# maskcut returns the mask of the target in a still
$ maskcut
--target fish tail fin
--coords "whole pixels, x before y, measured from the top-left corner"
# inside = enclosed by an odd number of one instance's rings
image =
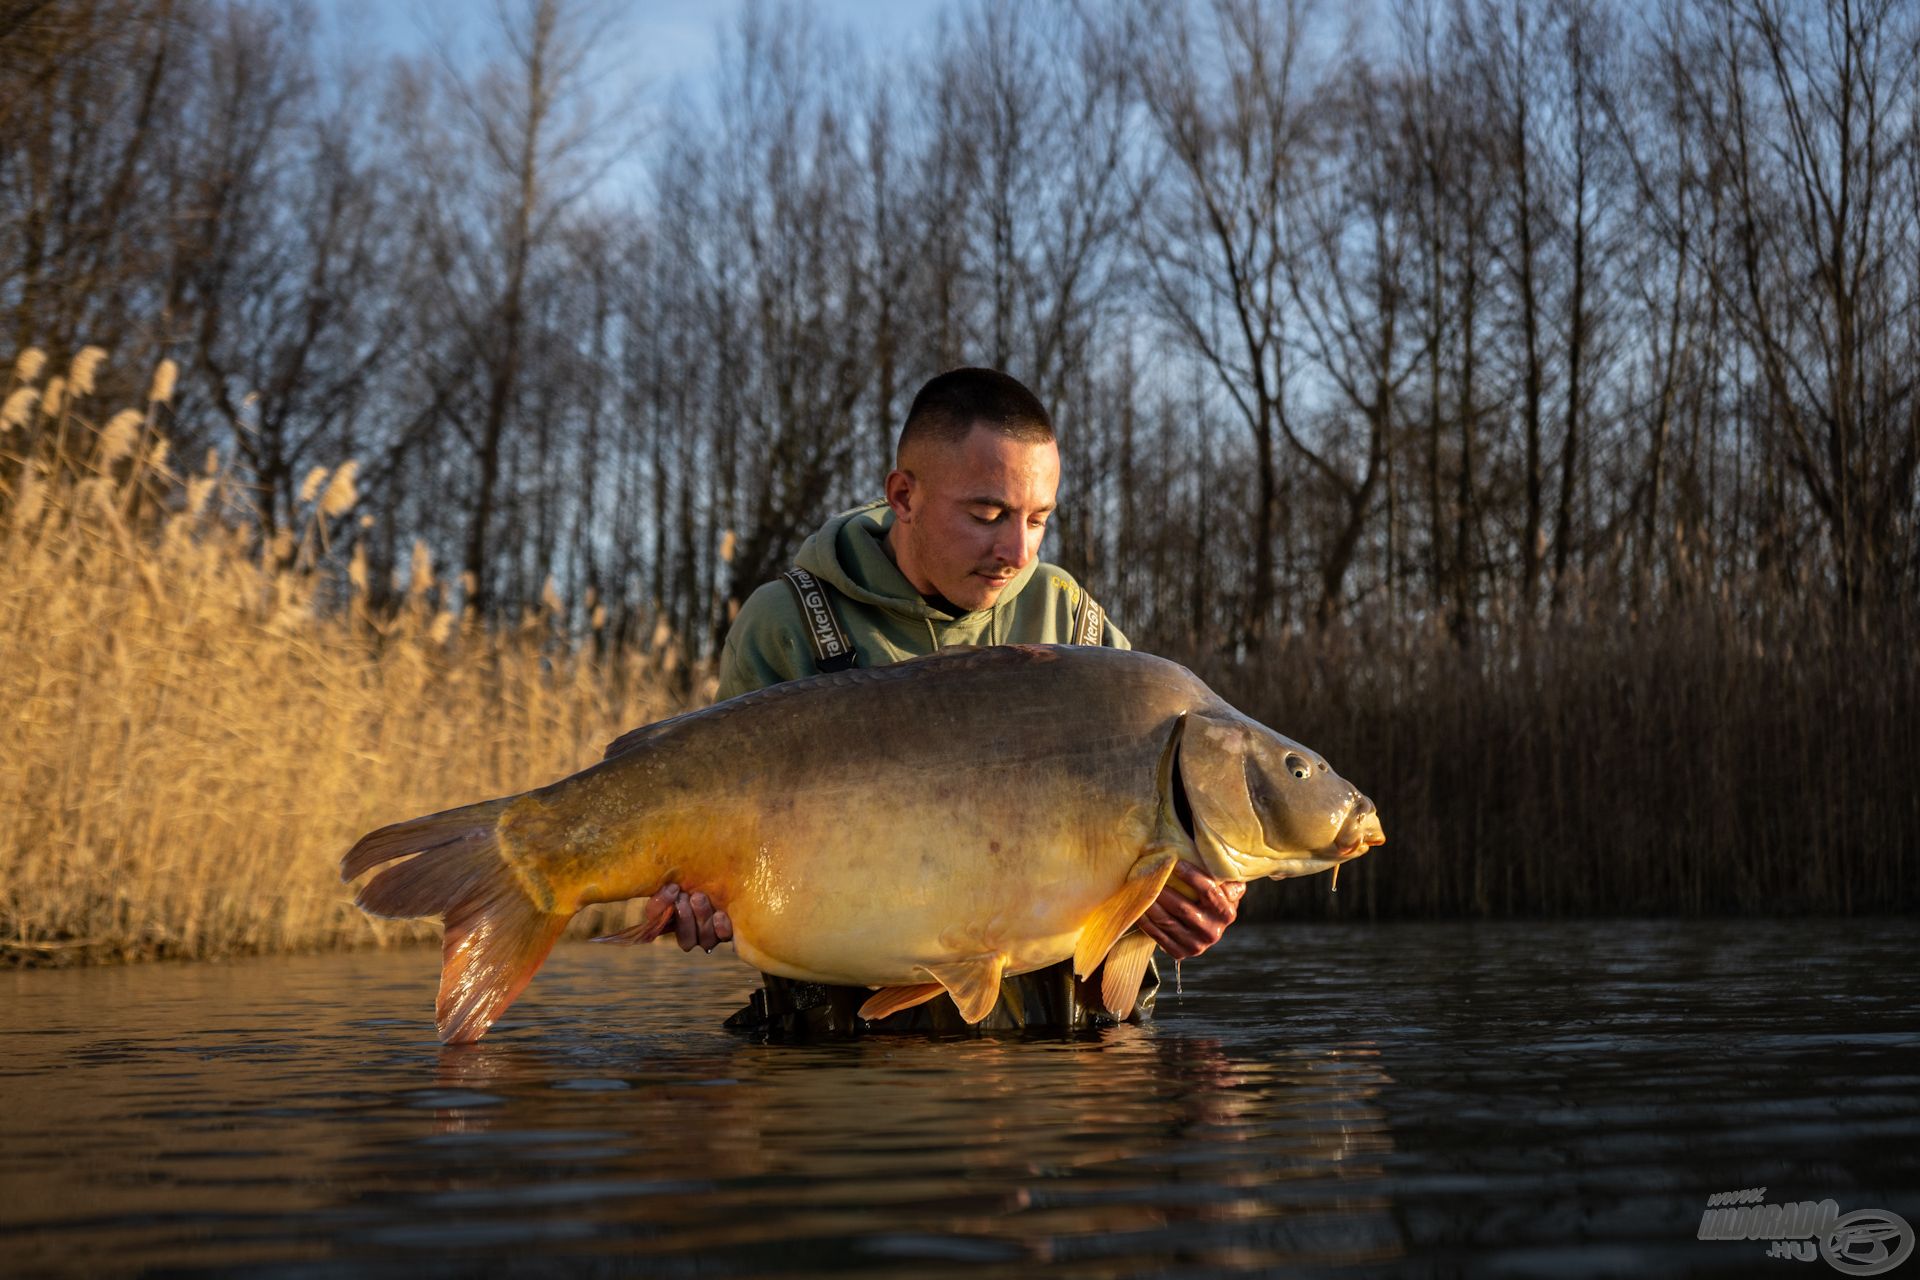
[[[438,1035],[443,1043],[475,1042],[526,987],[574,913],[545,911],[534,899],[499,845],[497,823],[509,800],[493,800],[385,827],[362,838],[342,860],[343,881],[398,858],[409,859],[383,871],[359,888],[355,903],[373,915],[404,918],[439,915],[444,918],[443,965],[436,1010]]]

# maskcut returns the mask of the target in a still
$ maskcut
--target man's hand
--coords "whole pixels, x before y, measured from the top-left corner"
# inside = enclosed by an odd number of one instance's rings
[[[715,909],[705,892],[686,893],[677,883],[668,883],[653,896],[653,900],[673,909],[675,937],[684,952],[699,946],[709,953],[721,942],[730,941],[733,935],[730,919],[725,911]]]
[[[1173,873],[1197,891],[1197,900],[1190,900],[1169,883],[1140,920],[1138,927],[1176,961],[1199,956],[1217,942],[1235,918],[1246,887],[1242,882],[1216,880],[1184,859],[1177,863]]]

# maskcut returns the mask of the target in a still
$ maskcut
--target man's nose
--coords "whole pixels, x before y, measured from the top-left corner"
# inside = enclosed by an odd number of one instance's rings
[[[1032,556],[1035,540],[1029,538],[1023,524],[1010,524],[1009,528],[1003,531],[996,540],[994,554],[999,561],[1017,569],[1023,568]]]

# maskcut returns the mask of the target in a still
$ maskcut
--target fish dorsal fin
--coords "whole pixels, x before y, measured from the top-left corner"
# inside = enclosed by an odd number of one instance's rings
[[[1130,869],[1126,883],[1092,912],[1083,926],[1073,956],[1075,977],[1084,978],[1100,964],[1114,944],[1143,915],[1166,884],[1179,857],[1177,850],[1160,845],[1151,847]]]
[[[1155,945],[1152,939],[1139,932],[1130,932],[1117,941],[1107,954],[1102,975],[1101,995],[1103,1004],[1114,1017],[1123,1021],[1132,1014]]]
[[[924,1003],[942,994],[946,989],[938,982],[915,985],[905,985],[881,987],[858,1009],[858,1016],[865,1019],[880,1019]]]
[[[962,1018],[970,1024],[981,1022],[992,1010],[998,1001],[1000,984],[1006,963],[1006,955],[1000,951],[942,965],[925,966],[926,970],[951,996]]]
[[[609,759],[622,754],[674,726],[703,713],[708,709],[702,708],[693,711],[685,712],[631,730],[612,741],[605,749],[602,760]]]

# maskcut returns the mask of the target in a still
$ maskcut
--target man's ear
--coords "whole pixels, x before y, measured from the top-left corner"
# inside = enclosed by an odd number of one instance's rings
[[[899,523],[909,523],[917,505],[918,480],[911,471],[896,468],[886,476],[884,491],[886,500]]]

